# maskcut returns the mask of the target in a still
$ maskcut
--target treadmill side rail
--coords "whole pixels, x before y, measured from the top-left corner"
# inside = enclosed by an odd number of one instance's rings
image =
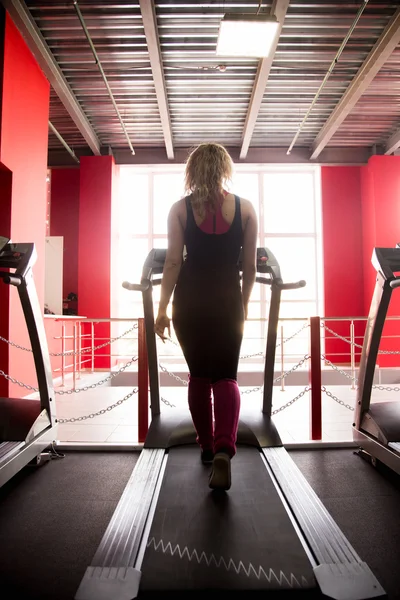
[[[110,568],[106,567],[88,567],[83,578],[78,591],[75,597],[76,600],[110,600],[110,598],[117,600],[131,600],[137,597],[140,583],[141,572],[133,567],[114,567]]]
[[[137,560],[149,514],[159,479],[163,473],[162,468],[165,450],[161,449],[143,449],[93,559],[92,564],[87,569],[75,596],[75,600],[131,600],[137,596],[141,572],[136,568]]]
[[[285,448],[263,448],[263,452],[285,497],[288,502],[299,525],[319,565],[315,567],[314,571],[322,592],[328,596],[337,600],[357,600],[385,596],[385,592],[367,565],[363,562],[326,509],[304,476],[289,455]]]
[[[344,564],[326,564],[320,565],[314,568],[314,574],[323,594],[329,598],[337,600],[363,600],[367,598],[373,598],[386,596],[385,592],[376,579],[374,575],[365,562],[355,562]]]

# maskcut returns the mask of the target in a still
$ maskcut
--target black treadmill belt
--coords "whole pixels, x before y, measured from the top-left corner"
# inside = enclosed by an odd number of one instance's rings
[[[310,591],[316,587],[311,565],[262,461],[259,451],[255,448],[241,447],[232,462],[232,489],[227,493],[214,493],[208,487],[208,475],[211,468],[201,465],[198,447],[181,447],[170,450],[163,482],[143,561],[140,598],[155,592],[185,592],[210,589],[237,591]]]

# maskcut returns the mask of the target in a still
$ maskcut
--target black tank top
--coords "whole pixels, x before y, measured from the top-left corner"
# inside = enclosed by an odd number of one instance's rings
[[[240,198],[235,195],[235,211],[234,218],[229,229],[224,233],[213,234],[202,231],[195,221],[191,200],[191,196],[186,197],[187,221],[184,236],[187,254],[185,262],[187,267],[191,270],[197,268],[202,270],[206,269],[215,270],[216,269],[237,267],[243,240],[242,221],[241,217]]]

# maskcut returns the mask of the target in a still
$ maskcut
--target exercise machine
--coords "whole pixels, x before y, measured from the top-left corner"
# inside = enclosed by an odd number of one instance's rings
[[[274,363],[281,291],[302,287],[306,282],[284,283],[277,260],[267,248],[257,248],[257,281],[271,289],[262,408],[255,409],[253,404],[243,400],[237,440],[238,451],[232,462],[233,485],[229,493],[211,492],[208,487],[208,469],[200,462],[200,452],[195,442],[196,436],[188,410],[160,411],[159,377],[152,296],[152,288],[160,283],[166,254],[165,250],[152,249],[145,262],[140,284],[123,283],[125,289],[142,291],[148,356],[152,419],[143,449],[112,518],[90,565],[87,569],[75,596],[76,600],[129,600],[136,598],[196,597],[208,590],[218,590],[219,595],[242,593],[284,594],[290,592],[306,593],[308,597],[327,597],[343,600],[354,600],[384,596],[384,591],[367,565],[362,561],[324,507],[283,446],[271,417]]]
[[[361,448],[360,455],[370,459],[375,465],[377,460],[384,463],[400,475],[400,400],[371,402],[371,395],[377,357],[385,321],[393,290],[400,286],[400,278],[395,274],[400,272],[400,245],[394,248],[375,248],[372,257],[372,263],[377,272],[376,282],[367,322],[359,368],[355,413],[355,421],[353,425],[353,438]]]
[[[36,370],[39,392],[39,399],[17,398],[0,398],[0,487],[22,468],[31,462],[38,464],[50,455],[43,452],[56,438],[56,413],[51,366],[43,320],[32,274],[32,268],[36,260],[36,251],[33,243],[11,243],[8,238],[0,237],[0,277],[4,283],[17,287],[29,335]]]

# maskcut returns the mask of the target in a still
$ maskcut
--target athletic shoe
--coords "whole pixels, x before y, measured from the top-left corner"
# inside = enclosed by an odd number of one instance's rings
[[[229,490],[231,486],[231,461],[230,457],[227,453],[219,452],[215,454],[212,466],[212,469],[209,480],[209,487],[214,490]]]
[[[201,451],[201,461],[204,465],[208,465],[212,464],[214,458],[214,454],[213,450],[210,449],[206,449]]]

